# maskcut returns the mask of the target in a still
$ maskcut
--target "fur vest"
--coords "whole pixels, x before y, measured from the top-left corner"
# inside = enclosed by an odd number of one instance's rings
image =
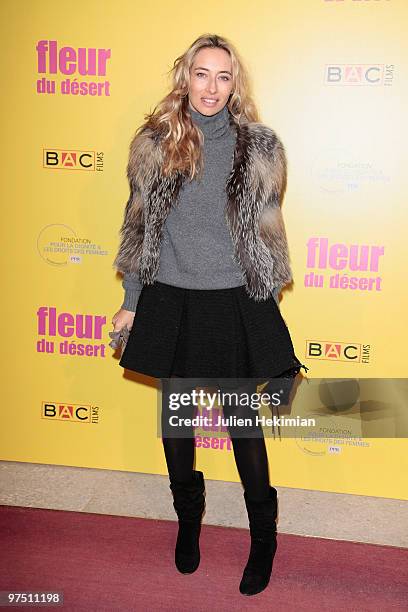
[[[264,300],[292,281],[292,276],[286,234],[280,206],[282,193],[285,186],[287,165],[285,150],[277,134],[270,128],[258,122],[251,122],[239,125],[233,116],[229,114],[230,123],[235,127],[237,136],[231,171],[226,182],[227,201],[225,208],[225,215],[237,260],[244,273],[246,291],[255,301]],[[138,273],[142,285],[152,284],[158,272],[163,226],[185,178],[178,170],[166,178],[161,172],[163,158],[160,143],[160,136],[147,128],[132,137],[127,170],[130,191],[120,232],[121,238],[118,252],[112,267],[122,273]]]

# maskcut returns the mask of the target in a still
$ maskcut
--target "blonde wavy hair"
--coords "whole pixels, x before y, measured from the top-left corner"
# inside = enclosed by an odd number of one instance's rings
[[[231,58],[232,70],[232,91],[227,104],[227,108],[239,125],[254,121],[259,121],[259,115],[250,93],[249,78],[247,71],[238,53],[233,44],[223,37],[215,34],[203,34],[197,38],[185,52],[175,59],[173,66],[169,72],[172,79],[172,89],[155,107],[152,113],[148,113],[144,115],[145,122],[139,127],[136,133],[149,128],[161,134],[161,144],[164,162],[161,170],[164,176],[168,176],[178,170],[192,180],[197,174],[201,174],[203,167],[202,147],[203,143],[202,131],[193,124],[189,111],[189,100],[188,96],[190,79],[190,71],[195,57],[199,50],[206,48],[221,48],[228,52]]]

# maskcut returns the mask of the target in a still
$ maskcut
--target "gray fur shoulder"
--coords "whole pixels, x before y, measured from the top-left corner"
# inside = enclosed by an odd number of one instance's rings
[[[247,125],[249,135],[255,149],[260,153],[270,153],[276,150],[285,152],[284,146],[281,139],[275,130],[265,124],[258,122],[249,122]]]
[[[276,131],[263,123],[255,122],[248,123],[249,150],[252,163],[252,170],[256,172],[257,180],[261,182],[263,192],[274,196],[276,202],[281,199],[282,191],[284,190],[287,178],[287,158],[285,148],[281,140]]]
[[[142,190],[149,187],[160,168],[162,163],[162,155],[158,140],[152,129],[148,128],[144,128],[136,133],[130,144],[129,157],[127,167],[127,176],[129,181]]]

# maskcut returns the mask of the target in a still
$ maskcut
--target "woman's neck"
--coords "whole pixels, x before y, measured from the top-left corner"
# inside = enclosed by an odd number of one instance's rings
[[[220,138],[229,132],[230,128],[229,117],[229,112],[226,105],[218,112],[214,115],[208,116],[201,113],[196,110],[189,105],[189,109],[192,120],[195,125],[200,128],[204,136],[205,140],[215,140]]]

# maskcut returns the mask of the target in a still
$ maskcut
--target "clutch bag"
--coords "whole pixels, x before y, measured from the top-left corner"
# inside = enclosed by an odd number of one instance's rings
[[[130,333],[130,329],[125,326],[121,330],[117,331],[109,332],[109,336],[111,339],[109,346],[114,349],[119,349],[122,356],[125,349]]]

